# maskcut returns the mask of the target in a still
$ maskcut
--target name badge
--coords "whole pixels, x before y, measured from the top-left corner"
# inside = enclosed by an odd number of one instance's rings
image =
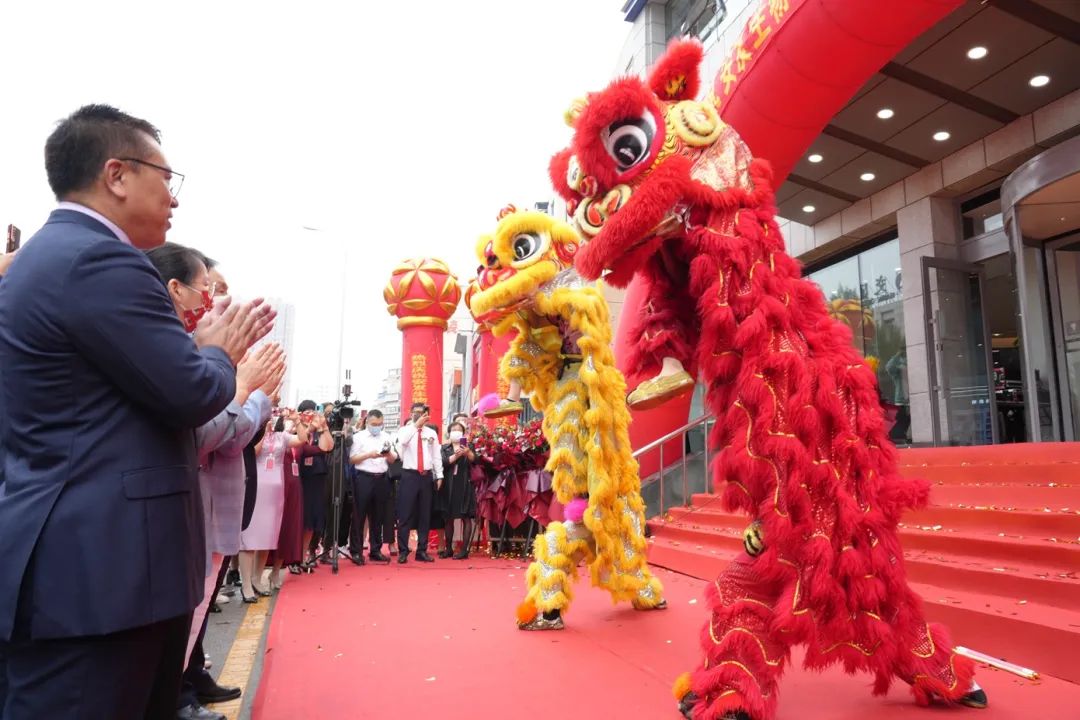
[[[307,468],[313,466],[313,457],[309,457],[305,459],[304,464]]]
[[[300,472],[298,463],[294,461],[292,464],[292,474],[295,476],[299,476]]]
[[[266,463],[266,470],[271,471],[274,469],[274,460],[272,456],[267,458]]]

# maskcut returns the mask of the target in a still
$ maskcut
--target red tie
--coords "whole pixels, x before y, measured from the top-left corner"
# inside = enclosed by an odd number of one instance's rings
[[[422,430],[418,432],[417,459],[417,472],[421,474],[425,472],[423,453],[423,441]]]

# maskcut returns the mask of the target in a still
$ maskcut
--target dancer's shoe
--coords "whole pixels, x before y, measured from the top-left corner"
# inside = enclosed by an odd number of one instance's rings
[[[695,384],[693,377],[684,370],[665,376],[658,376],[643,382],[632,392],[627,396],[627,405],[634,410],[648,410],[659,406],[692,390]]]
[[[642,611],[667,610],[668,605],[666,599],[662,599],[657,603],[653,605],[646,605],[639,599],[635,598],[632,602],[632,606],[635,610]]]
[[[497,407],[484,411],[484,416],[488,418],[500,418],[513,415],[518,415],[522,413],[524,408],[520,402],[503,399]]]
[[[518,628],[525,631],[542,631],[561,630],[565,628],[560,611],[555,611],[551,613],[538,613],[532,620],[523,623],[519,621]]]

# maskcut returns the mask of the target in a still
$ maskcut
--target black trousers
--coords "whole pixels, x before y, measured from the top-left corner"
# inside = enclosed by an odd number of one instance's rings
[[[403,469],[397,492],[398,547],[399,553],[407,552],[410,529],[415,526],[418,534],[418,545],[415,552],[427,552],[434,481],[431,473],[427,472],[422,475],[414,470]]]
[[[390,491],[390,481],[387,473],[378,474],[357,470],[353,479],[353,489],[354,509],[353,524],[361,528],[366,520],[368,528],[369,552],[380,552],[383,541],[384,514]]]
[[[5,720],[40,720],[44,718],[64,718],[68,720],[155,720],[175,718],[191,618],[188,614],[152,624],[102,636],[8,642],[0,644],[0,669],[6,669],[6,676],[0,680],[0,719]]]
[[[396,544],[396,509],[397,487],[399,480],[392,479],[388,477],[388,491],[383,513],[383,533],[384,543],[389,545]]]

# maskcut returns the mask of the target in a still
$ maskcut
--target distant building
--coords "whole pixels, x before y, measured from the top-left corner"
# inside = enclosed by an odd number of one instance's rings
[[[378,409],[384,414],[384,426],[387,432],[394,432],[400,427],[401,407],[401,368],[393,368],[387,371],[386,377],[382,380],[378,394],[372,407]]]
[[[294,305],[281,298],[267,298],[266,302],[278,312],[272,331],[258,344],[271,343],[279,343],[284,350],[287,358],[293,357],[296,316]],[[280,395],[283,404],[295,406],[296,402],[293,396],[292,370],[291,364],[287,366]]]

